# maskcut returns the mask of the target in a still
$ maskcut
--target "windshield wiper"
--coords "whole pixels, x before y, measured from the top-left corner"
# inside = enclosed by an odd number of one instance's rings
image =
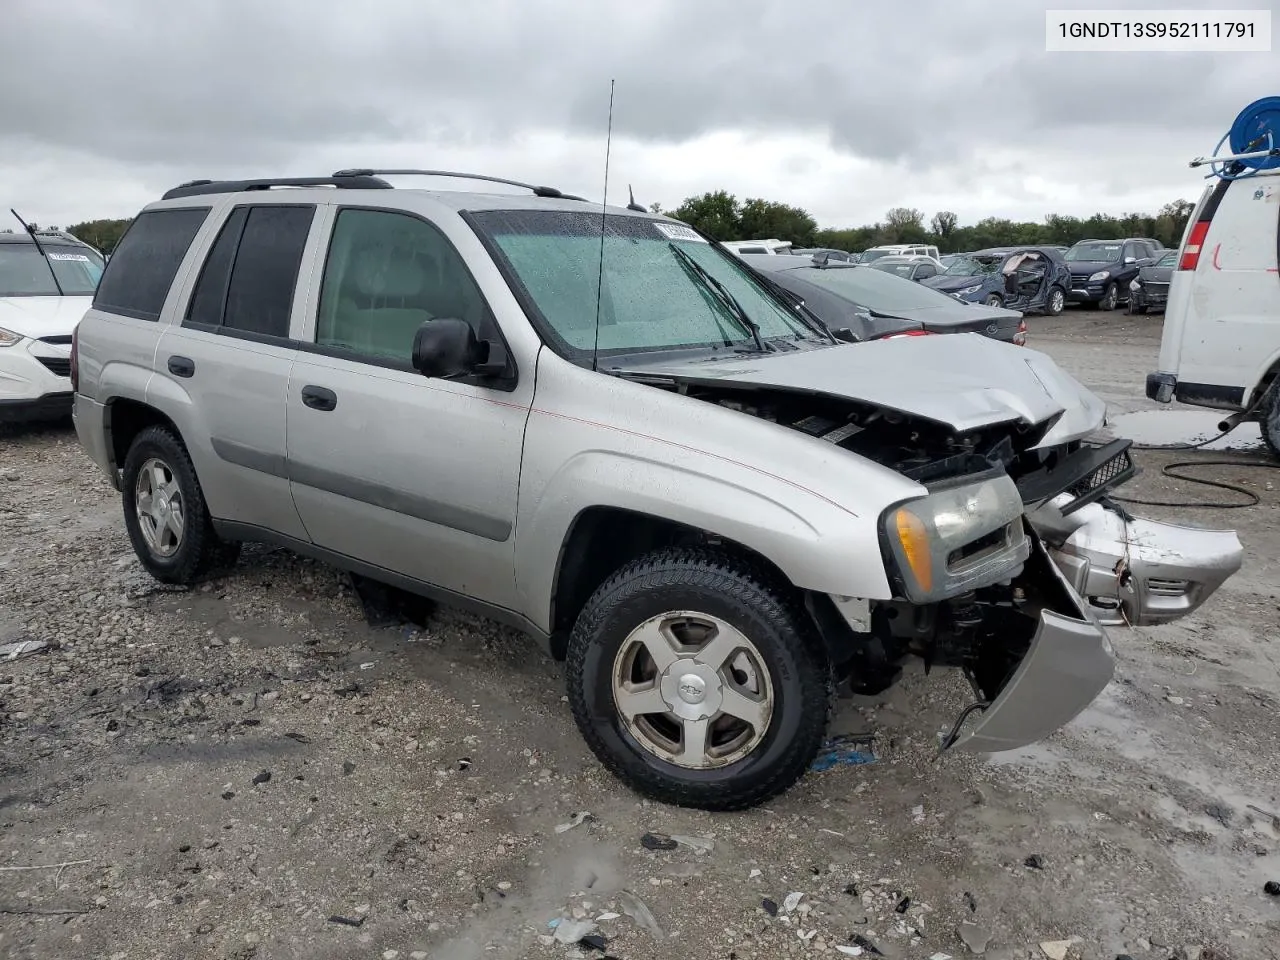
[[[681,264],[685,266],[702,284],[718,298],[731,317],[742,329],[750,335],[758,352],[772,352],[774,348],[765,345],[759,325],[749,317],[743,307],[724,286],[690,255],[673,242],[669,242],[668,246]]]

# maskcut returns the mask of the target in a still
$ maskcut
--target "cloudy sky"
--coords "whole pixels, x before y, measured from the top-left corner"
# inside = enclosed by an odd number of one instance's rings
[[[130,215],[165,189],[188,178],[322,174],[350,166],[411,166],[466,170],[546,183],[593,198],[601,195],[610,78],[616,79],[609,200],[625,203],[628,183],[639,201],[674,207],[685,196],[719,189],[805,206],[824,227],[871,223],[893,206],[954,210],[965,224],[989,215],[1038,220],[1048,213],[1149,211],[1173,199],[1198,197],[1203,181],[1185,162],[1209,152],[1247,102],[1280,92],[1280,53],[1045,53],[1045,8],[1162,8],[1178,4],[1103,0],[831,0],[819,4],[784,0],[382,0],[3,0],[3,94],[0,98],[0,204],[44,225]],[[1273,6],[1271,0],[1194,0],[1198,10]]]

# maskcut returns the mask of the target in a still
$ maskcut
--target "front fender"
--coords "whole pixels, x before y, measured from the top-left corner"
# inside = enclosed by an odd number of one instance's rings
[[[883,600],[892,596],[879,545],[879,515],[862,516],[783,480],[759,475],[710,474],[696,464],[684,465],[615,451],[589,450],[569,458],[539,490],[522,490],[516,541],[516,580],[528,618],[549,632],[551,603],[557,565],[547,559],[558,556],[577,519],[589,508],[611,507],[679,523],[737,542],[769,559],[798,587],[821,592]]]

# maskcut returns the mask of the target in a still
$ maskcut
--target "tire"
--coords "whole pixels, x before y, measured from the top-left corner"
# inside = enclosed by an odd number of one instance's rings
[[[1003,304],[1003,299],[999,294],[993,293],[987,296],[984,300],[984,304],[990,307],[1001,307]]]
[[[1049,316],[1059,316],[1064,312],[1066,305],[1066,292],[1060,286],[1053,286],[1050,291],[1046,306],[1046,311]]]
[[[1097,309],[1104,311],[1113,311],[1117,306],[1119,302],[1119,292],[1118,285],[1113,281],[1107,286],[1102,299],[1097,304]]]
[[[1280,386],[1273,385],[1270,389],[1271,393],[1269,401],[1265,404],[1258,417],[1261,435],[1274,456],[1280,459]]]
[[[1141,315],[1147,313],[1147,308],[1140,298],[1131,293],[1126,306],[1126,313],[1133,315]]]
[[[141,431],[132,442],[123,466],[122,498],[126,527],[135,552],[144,567],[154,578],[165,583],[190,585],[217,567],[232,565],[238,557],[240,544],[223,542],[214,532],[202,492],[187,450],[180,440],[167,427],[151,426]],[[161,503],[157,508],[166,517],[173,517],[172,502],[179,502],[180,534],[149,512],[145,520],[141,515],[140,498],[144,487],[161,496]]]
[[[707,810],[747,810],[786,791],[804,775],[822,745],[834,704],[833,670],[820,636],[789,585],[747,561],[707,548],[670,548],[644,555],[613,574],[590,598],[575,623],[569,641],[566,672],[569,700],[576,723],[593,753],[608,770],[637,792],[664,803]],[[661,710],[639,713],[629,722],[617,704],[628,693],[623,680],[651,649],[635,640],[641,625],[662,621],[650,637],[671,636],[711,620],[720,622],[712,638],[738,637],[752,648],[723,646],[736,651],[717,668],[687,657],[672,662],[702,671],[705,697],[697,692],[698,675],[671,670],[648,682],[645,692]],[[772,708],[736,752],[708,761],[709,751],[699,751],[703,765],[676,762],[678,749],[688,747],[688,726],[669,712],[674,708],[714,711],[720,693],[738,685],[741,676],[753,678],[756,685]],[[679,732],[680,746],[665,754],[654,745],[662,740],[658,727]],[[692,678],[699,701],[692,707],[682,702]],[[711,722],[735,725],[740,722],[716,712]],[[754,665],[753,674],[725,668]],[[696,651],[700,655],[715,644],[714,638]],[[634,650],[640,651],[634,663],[628,658]]]

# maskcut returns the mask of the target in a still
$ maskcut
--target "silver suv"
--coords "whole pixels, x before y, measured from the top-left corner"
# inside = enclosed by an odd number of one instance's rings
[[[566,663],[569,700],[578,727],[602,763],[634,788],[662,801],[711,809],[747,808],[789,788],[814,761],[839,686],[873,693],[895,682],[908,655],[964,670],[976,694],[942,745],[995,752],[1041,739],[1080,713],[1113,677],[1107,625],[1160,623],[1194,610],[1242,563],[1235,533],[1191,530],[1132,518],[1106,496],[1134,472],[1127,441],[1089,443],[1105,407],[1044,355],[970,334],[849,344],[699,231],[660,215],[603,207],[527,184],[528,196],[391,188],[384,176],[415,172],[356,170],[320,179],[187,183],[144,208],[118,246],[73,343],[76,427],[83,446],[122,493],[125,522],[140,561],[159,580],[186,584],[235,559],[240,541],[271,541],[389,584],[475,609],[525,630]]]

